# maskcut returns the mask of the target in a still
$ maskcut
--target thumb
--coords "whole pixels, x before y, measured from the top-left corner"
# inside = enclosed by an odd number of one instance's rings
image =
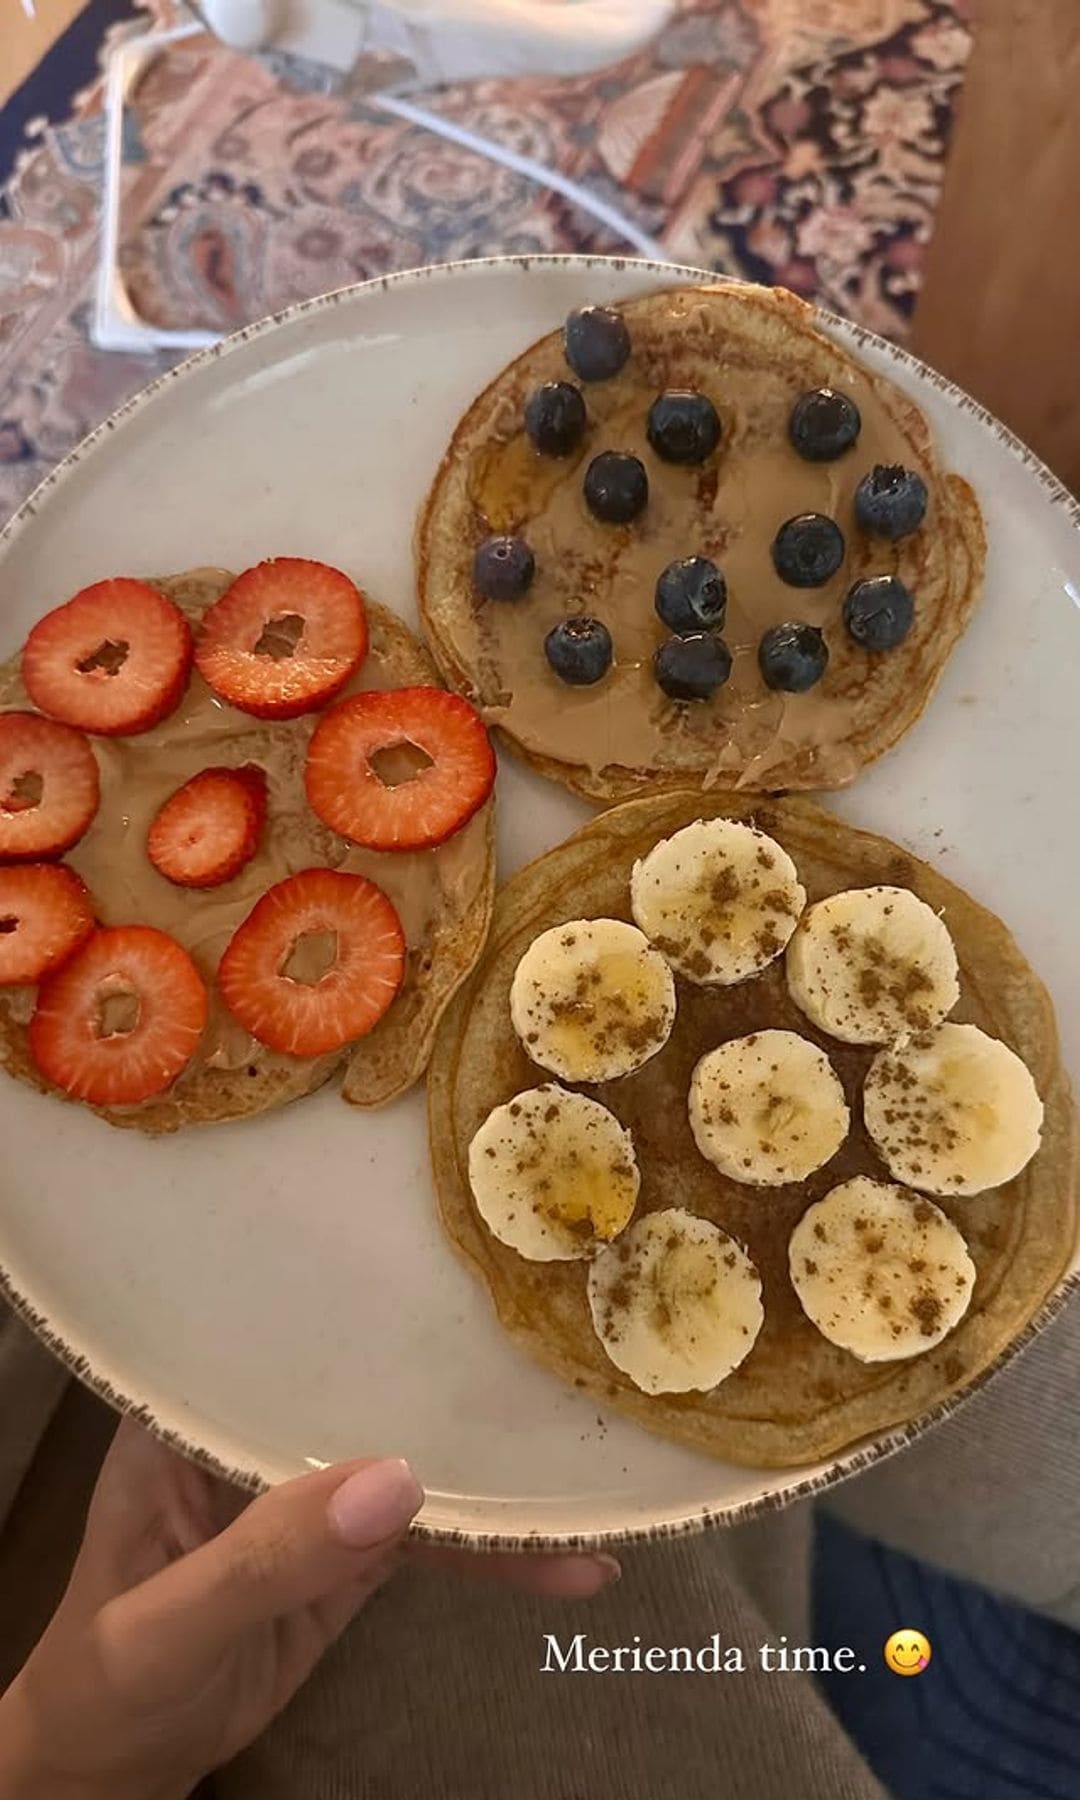
[[[136,1654],[194,1672],[248,1630],[345,1592],[354,1611],[389,1573],[394,1551],[423,1502],[423,1492],[405,1461],[385,1460],[340,1465],[275,1486],[249,1505],[225,1531],[112,1604],[124,1614],[117,1633]]]

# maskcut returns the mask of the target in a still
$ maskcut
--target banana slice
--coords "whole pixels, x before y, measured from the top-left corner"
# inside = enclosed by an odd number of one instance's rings
[[[786,972],[790,996],[813,1023],[832,1036],[848,1043],[871,1044],[899,1041],[933,1027],[948,1014],[959,998],[957,957],[948,930],[935,912],[907,888],[877,886],[840,892],[807,908],[787,949]]]
[[[550,1084],[525,1092],[490,1113],[471,1141],[469,1152],[469,1180],[478,1211],[493,1234],[528,1260],[541,1261],[585,1259],[598,1243],[613,1239],[629,1223],[641,1183],[631,1136],[609,1110],[591,1098]]]
[[[806,1212],[790,1237],[789,1252],[790,1277],[803,1310],[820,1332],[830,1341],[866,1362],[900,1359],[922,1353],[940,1342],[960,1321],[969,1305],[977,1273],[961,1233],[931,1201],[902,1187],[859,1176],[836,1187]]]
[[[594,1327],[607,1356],[644,1392],[651,1394],[710,1390],[737,1368],[751,1350],[763,1323],[760,1278],[740,1244],[708,1221],[677,1207],[642,1216],[619,1240],[599,1251],[588,1273],[588,1296]]]
[[[638,925],[679,973],[698,984],[731,985],[756,975],[783,952],[807,903],[794,863],[781,846],[756,828],[736,820],[716,819],[695,821],[656,845],[645,858],[635,863],[631,880],[631,909]]]
[[[531,1059],[569,1082],[599,1082],[622,1077],[641,1067],[662,1048],[671,1032],[676,1010],[674,979],[665,961],[636,927],[619,919],[575,920],[540,933],[521,958],[512,983],[510,1001],[512,1024]]]
[[[1044,1108],[1028,1068],[1010,1048],[970,1024],[947,1023],[901,1047],[880,1051],[871,1064],[864,1085],[863,1108],[866,1127],[894,1178],[938,1195],[969,1195],[1010,1182],[1039,1149]]]
[[[841,1083],[824,1052],[798,1034],[783,1030],[767,1030],[729,1041],[706,1053],[693,1069],[689,1095],[689,1120],[700,1153],[732,1179],[752,1185],[772,1185],[801,1180],[828,1161],[846,1140],[851,1118]]]

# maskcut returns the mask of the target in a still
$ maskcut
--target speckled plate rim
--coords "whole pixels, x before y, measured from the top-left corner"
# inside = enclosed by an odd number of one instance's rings
[[[992,1363],[951,1396],[904,1425],[839,1454],[828,1466],[747,1501],[715,1508],[705,1506],[643,1526],[616,1527],[588,1533],[537,1531],[526,1533],[480,1532],[417,1524],[411,1534],[419,1540],[478,1551],[589,1549],[672,1538],[741,1523],[817,1495],[894,1454],[955,1412],[1007,1366],[1056,1318],[1080,1285],[1080,1267],[1065,1275],[1023,1330]],[[481,258],[401,271],[329,292],[270,315],[193,354],[145,386],[93,430],[49,472],[0,531],[0,551],[15,540],[89,452],[175,382],[302,317],[352,303],[361,293],[431,280],[481,279],[485,269],[517,267],[524,276],[534,269],[605,269],[669,277],[672,283],[708,284],[732,277],[688,265],[655,263],[647,259],[549,255]],[[196,1465],[252,1493],[265,1489],[265,1477],[250,1467],[229,1465],[132,1395],[115,1386],[57,1331],[48,1315],[13,1283],[0,1257],[0,1292],[12,1309],[73,1376],[122,1415],[129,1416]],[[852,348],[870,347],[919,380],[928,381],[952,404],[984,426],[1039,483],[1050,503],[1063,508],[1070,523],[1080,532],[1080,503],[1020,439],[968,394],[907,351],[823,308],[815,313],[828,332]]]

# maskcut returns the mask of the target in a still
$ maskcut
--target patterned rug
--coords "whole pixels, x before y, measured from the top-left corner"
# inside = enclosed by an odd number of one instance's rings
[[[474,83],[423,96],[432,108],[567,174],[627,213],[676,260],[785,284],[900,339],[911,315],[968,45],[971,0],[687,0],[655,46],[598,78]],[[285,92],[266,69],[200,36],[164,54],[143,76],[128,117],[122,269],[141,313],[160,324],[226,331],[292,301],[388,270],[497,252],[621,251],[621,241],[564,200],[372,107]],[[96,24],[102,48],[132,26],[119,19],[138,0],[92,0],[79,25],[74,64],[62,41],[27,92],[0,113],[0,169],[13,171],[0,194],[0,520],[86,431],[176,355],[120,356],[94,350],[86,332],[97,249],[102,140],[99,80],[86,83],[86,38]],[[172,22],[171,0],[142,0],[155,22]]]

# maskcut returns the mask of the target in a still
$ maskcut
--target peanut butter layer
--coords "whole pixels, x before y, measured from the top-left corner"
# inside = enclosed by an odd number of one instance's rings
[[[541,381],[570,379],[558,332],[533,347],[483,393],[460,424],[433,488],[418,536],[420,593],[425,622],[442,668],[529,759],[593,797],[612,798],[664,783],[759,789],[842,786],[916,718],[976,600],[984,546],[977,504],[964,484],[939,472],[926,422],[908,399],[819,334],[803,304],[783,293],[726,285],[649,297],[623,306],[633,349],[625,369],[611,381],[583,384],[589,422],[581,446],[566,459],[540,456],[523,433],[524,400]],[[691,555],[709,556],[723,571],[729,592],[724,638],[734,658],[731,678],[709,701],[681,704],[668,700],[653,678],[652,655],[668,633],[652,606],[657,577],[670,560]],[[667,387],[692,387],[710,397],[724,425],[720,447],[700,468],[666,465],[646,443],[650,401]],[[853,499],[858,481],[878,462],[918,469],[931,495],[921,531],[898,544],[870,538],[855,525]],[[903,646],[874,656],[855,645],[841,623],[842,600],[853,581],[875,574],[897,574],[916,595],[916,625]],[[848,545],[841,571],[820,589],[795,589],[781,581],[772,565],[771,543],[784,520],[803,512],[822,512],[838,522]],[[848,393],[863,417],[858,445],[831,464],[807,463],[787,439],[790,408],[801,393],[823,385]],[[756,654],[764,630],[793,619],[823,628],[830,662],[822,683],[802,696],[771,692],[761,677]],[[606,449],[632,452],[646,465],[649,505],[633,524],[615,527],[592,518],[582,497],[583,476],[591,457]],[[549,668],[543,649],[546,632],[560,619],[583,612],[601,618],[614,638],[614,667],[593,687],[566,686]],[[476,544],[492,531],[521,534],[534,550],[537,571],[527,597],[517,602],[483,601],[472,590],[471,561]]]
[[[302,869],[320,865],[367,876],[389,896],[399,915],[409,951],[405,987],[393,1007],[405,1005],[408,988],[427,979],[433,938],[446,921],[485,911],[490,880],[488,808],[436,850],[388,854],[360,849],[324,826],[308,805],[302,780],[307,747],[318,713],[286,722],[262,721],[222,703],[195,671],[179,708],[154,729],[131,738],[92,738],[101,778],[101,806],[87,833],[66,858],[87,884],[102,924],[146,923],[169,933],[191,953],[210,991],[210,1018],[197,1056],[178,1084],[177,1093],[203,1070],[268,1072],[295,1069],[299,1060],[267,1050],[231,1017],[217,991],[215,977],[220,957],[234,932],[269,887]],[[145,852],[149,827],[160,806],[176,789],[207,766],[237,766],[257,764],[268,777],[268,823],[258,852],[235,879],[216,888],[194,891],[173,885],[154,868]],[[409,634],[369,601],[370,650],[345,692],[392,688],[417,679],[427,660],[412,638],[410,664],[403,666],[399,639]],[[224,570],[200,569],[156,583],[195,623],[233,578]],[[23,1024],[32,1012],[32,989],[3,995],[8,1016]],[[2,689],[5,708],[30,704],[15,678]]]

